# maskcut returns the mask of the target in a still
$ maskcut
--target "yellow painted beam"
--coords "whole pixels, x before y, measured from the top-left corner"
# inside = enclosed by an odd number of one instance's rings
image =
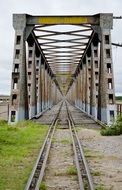
[[[41,24],[82,24],[80,23],[84,24],[82,23],[88,23],[88,18],[86,17],[77,17],[73,16],[75,17],[40,17],[38,18],[38,22]]]
[[[27,24],[30,25],[28,24],[40,25],[44,25],[48,24],[49,25],[54,24],[58,25],[65,24],[69,25],[67,24],[91,24],[96,25],[94,24],[99,24],[99,17],[95,15],[96,16],[87,16],[83,15],[85,16],[29,16],[27,19]]]

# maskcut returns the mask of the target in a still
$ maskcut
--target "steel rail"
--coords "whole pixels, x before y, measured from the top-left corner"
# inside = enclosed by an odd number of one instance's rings
[[[40,186],[41,183],[44,175],[44,173],[46,166],[47,161],[49,154],[49,153],[51,146],[52,140],[56,127],[59,115],[60,112],[62,107],[63,103],[61,103],[59,110],[50,127],[49,128],[48,132],[42,147],[40,151],[34,167],[26,185],[25,190],[39,190]]]
[[[73,145],[73,149],[75,158],[75,162],[77,170],[77,172],[79,183],[80,190],[84,190],[84,187],[81,173],[80,168],[80,166],[77,152],[74,138],[72,131],[72,128],[70,120],[68,118],[69,127],[72,140]]]
[[[80,142],[79,138],[76,131],[72,116],[69,110],[68,109],[67,102],[66,105],[68,115],[68,119],[70,131],[73,143],[73,150],[74,150],[76,166],[78,174],[78,178],[79,182],[80,190],[85,190],[86,182],[84,185],[84,180],[85,178],[85,183],[87,179],[88,190],[94,190],[93,180],[92,179],[88,165],[84,155],[83,149]]]

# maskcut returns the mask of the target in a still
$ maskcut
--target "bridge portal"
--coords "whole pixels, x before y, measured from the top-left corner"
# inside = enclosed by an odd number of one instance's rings
[[[64,97],[73,104],[83,111],[105,123],[110,124],[116,116],[115,93],[113,71],[112,51],[111,32],[113,25],[113,14],[109,13],[101,13],[94,15],[66,16],[35,16],[24,14],[13,14],[13,26],[15,30],[15,35],[14,50],[11,87],[10,107],[9,116],[9,123],[13,123],[27,119],[31,119],[45,110],[50,108]]]

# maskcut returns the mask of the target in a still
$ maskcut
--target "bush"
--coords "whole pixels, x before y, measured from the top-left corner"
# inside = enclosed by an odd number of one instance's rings
[[[108,126],[101,130],[101,135],[106,136],[121,135],[122,133],[122,116],[118,116],[116,122],[109,127]]]
[[[0,126],[2,126],[8,123],[7,122],[6,120],[5,120],[0,120]]]

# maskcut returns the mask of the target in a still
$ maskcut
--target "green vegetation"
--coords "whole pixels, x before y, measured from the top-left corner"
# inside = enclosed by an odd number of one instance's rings
[[[101,135],[106,136],[121,135],[122,133],[122,116],[118,116],[116,122],[112,125],[110,127],[108,126],[102,129],[101,130]]]
[[[96,187],[95,190],[105,190],[105,187],[102,185],[100,185]]]
[[[77,175],[77,170],[75,166],[71,166],[67,168],[67,174],[70,175]]]
[[[117,101],[122,101],[122,96],[117,96],[115,97]]]
[[[93,171],[90,173],[94,176],[100,176],[102,174],[98,171]]]
[[[61,140],[61,143],[65,145],[72,143],[70,142],[72,141],[68,139],[65,139]]]
[[[117,104],[122,104],[122,96],[118,96],[116,97],[115,98]]]
[[[47,188],[44,182],[42,182],[40,186],[39,190],[47,190]]]
[[[6,189],[13,190],[23,190],[30,174],[37,157],[39,151],[43,143],[45,137],[47,133],[48,127],[31,121],[26,121],[18,123],[17,125],[9,126],[6,122],[0,121],[0,190]]]
[[[66,175],[65,171],[56,171],[54,175],[57,176],[65,176]]]
[[[55,176],[62,176],[73,175],[77,175],[77,171],[76,167],[72,165],[73,166],[69,166],[66,170],[60,170],[55,172]]]
[[[85,157],[92,157],[93,155],[93,153],[91,152],[92,151],[86,148],[84,148],[84,153]]]
[[[5,120],[0,120],[0,126],[7,124],[7,121]]]
[[[76,126],[76,132],[78,132],[82,130],[83,130],[84,125],[80,125],[80,127],[78,126]]]
[[[86,148],[84,148],[84,153],[85,157],[92,159],[101,159],[102,157],[103,156],[99,153],[101,152],[91,150]]]

